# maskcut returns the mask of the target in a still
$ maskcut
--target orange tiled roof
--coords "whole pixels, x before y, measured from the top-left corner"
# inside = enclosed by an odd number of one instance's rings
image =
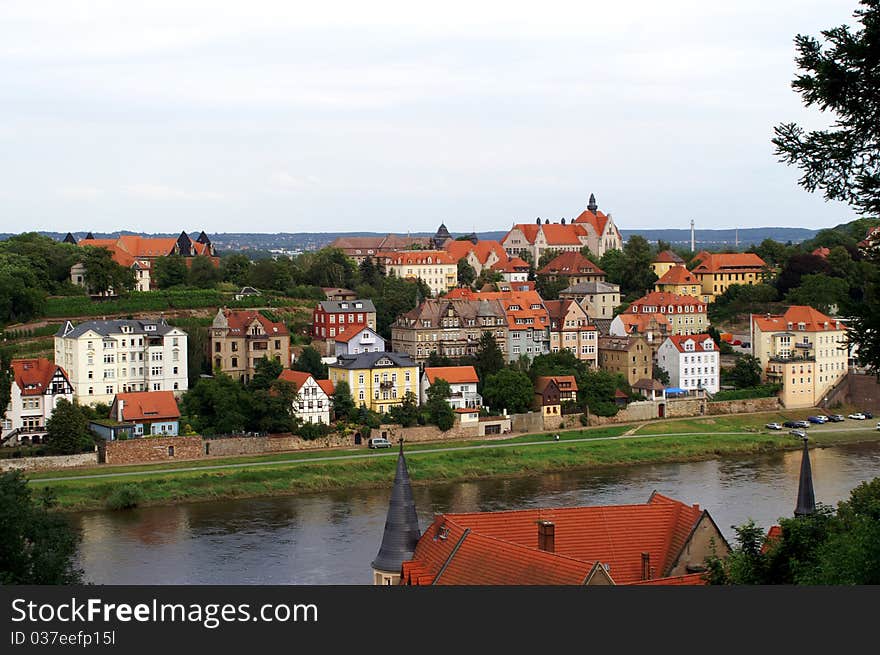
[[[700,262],[692,271],[697,274],[709,274],[727,272],[753,272],[757,273],[763,271],[767,265],[759,256],[753,253],[713,253],[703,258]]]
[[[665,314],[657,313],[652,313],[634,314],[625,313],[617,315],[627,334],[643,334],[649,329],[655,326],[661,333],[665,333],[668,329],[672,319]]]
[[[707,335],[695,334],[697,335],[672,335],[667,337],[679,352],[685,353],[684,343],[689,340],[693,340],[701,350],[706,350],[705,346],[703,346],[708,340],[713,346],[709,349],[713,352],[717,352],[717,345],[711,337]]]
[[[605,229],[609,220],[609,216],[597,209],[595,213],[589,210],[585,210],[577,217],[571,223],[580,224],[589,224],[595,231],[597,235],[601,236],[605,233]]]
[[[500,260],[491,266],[491,269],[501,272],[513,273],[520,272],[520,273],[529,271],[530,265],[525,260],[515,256],[505,260]]]
[[[632,585],[665,586],[700,586],[709,584],[702,573],[696,573],[678,576],[659,578],[631,583]]]
[[[563,391],[579,391],[576,380],[573,375],[558,375],[554,376],[536,376],[534,388],[536,393],[542,393],[552,380]]]
[[[118,393],[115,398],[114,405],[117,405],[120,400],[124,401],[122,414],[124,421],[156,420],[180,418],[180,414],[176,400],[172,391],[146,391],[140,392]]]
[[[479,379],[473,366],[453,366],[449,367],[427,367],[423,370],[427,376],[430,383],[433,384],[438,379],[442,379],[451,384],[478,383]]]
[[[333,339],[338,342],[347,343],[353,338],[359,334],[365,329],[369,329],[375,333],[366,323],[357,323],[355,324],[343,324],[337,329],[341,331]]]
[[[818,247],[811,252],[812,255],[817,256],[823,258],[827,258],[830,253],[830,249],[826,247]]]
[[[786,331],[791,330],[817,332],[822,331],[835,331],[844,330],[845,326],[836,319],[830,317],[809,306],[792,306],[782,315],[752,315],[753,321],[763,332]],[[790,322],[792,327],[787,327]],[[803,328],[798,326],[804,324]]]
[[[655,571],[653,582],[660,584],[665,572],[672,568],[704,512],[696,505],[690,506],[654,492],[647,503],[633,505],[532,509],[511,511],[437,515],[433,523],[420,538],[411,561],[402,564],[403,582],[413,584],[582,584],[598,562],[607,566],[608,573],[616,584],[632,584],[643,580],[642,553],[648,553],[651,565]],[[551,521],[554,525],[554,552],[538,550],[538,521]],[[682,584],[694,578],[676,576],[682,579],[669,579],[670,584]]]
[[[522,224],[515,224],[511,230],[517,229],[523,234],[527,242],[533,245],[541,226],[536,223],[524,223]],[[506,240],[510,233],[509,231],[502,241]]]
[[[230,333],[236,336],[244,335],[249,327],[255,320],[259,322],[268,336],[290,335],[286,326],[283,322],[273,322],[258,312],[250,310],[231,310],[225,309],[224,314],[229,326]]]
[[[277,379],[293,384],[297,393],[310,378],[314,379],[312,375],[307,372],[297,371],[289,369],[284,369]],[[315,381],[318,385],[328,396],[332,396],[334,392],[334,387],[332,381],[328,380],[319,380],[315,379]]]
[[[604,276],[605,274],[599,267],[586,257],[579,252],[574,251],[570,251],[561,254],[546,264],[539,272],[541,274],[550,274],[566,276],[587,275],[591,275]]]
[[[333,383],[330,379],[325,380],[316,380],[319,387],[324,391],[326,395],[331,396],[335,393],[335,388]]]
[[[457,287],[444,296],[449,299],[484,300],[498,300],[504,308],[509,328],[523,330],[530,328],[542,329],[549,326],[549,316],[541,298],[537,291],[519,291],[475,292],[465,287]],[[523,321],[517,324],[517,320]],[[532,323],[526,323],[529,319]],[[520,307],[514,310],[513,307]]]
[[[653,263],[674,263],[680,265],[684,265],[684,261],[676,252],[669,250],[665,250],[661,252],[654,258]]]
[[[58,370],[66,379],[67,375],[63,368],[44,358],[23,358],[11,360],[11,366],[15,383],[19,387],[22,396],[29,396],[42,395],[49,387],[52,379]]]
[[[551,328],[560,331],[567,331],[571,329],[564,322],[571,308],[575,306],[577,312],[582,316],[582,320],[586,320],[588,324],[577,326],[577,330],[596,330],[596,326],[589,324],[590,318],[586,313],[581,306],[571,299],[564,299],[566,300],[544,301],[544,304],[548,312],[551,322]],[[552,322],[556,322],[555,328]]]
[[[664,275],[659,278],[655,284],[660,285],[672,284],[677,285],[689,284],[694,285],[700,284],[700,281],[689,271],[683,265],[677,265],[670,268]]]

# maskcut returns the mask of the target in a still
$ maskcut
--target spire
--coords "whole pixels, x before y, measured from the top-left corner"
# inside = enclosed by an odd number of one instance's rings
[[[595,197],[593,193],[590,194],[589,202],[587,208],[590,211],[594,213],[597,211],[598,207]]]
[[[420,536],[420,531],[409,476],[403,451],[403,439],[400,439],[400,447],[395,478],[391,496],[381,545],[378,553],[371,565],[374,570],[390,572],[399,572],[403,562],[411,559]]]
[[[94,240],[95,237],[94,237],[90,231],[89,231],[85,237],[84,236],[84,240]]]
[[[72,244],[76,246],[77,242],[75,238],[72,234],[73,233],[68,232],[62,242]]]
[[[803,442],[804,444],[802,457],[797,501],[797,505],[794,513],[796,517],[810,515],[815,512],[815,501],[808,447],[808,438],[804,437]]]

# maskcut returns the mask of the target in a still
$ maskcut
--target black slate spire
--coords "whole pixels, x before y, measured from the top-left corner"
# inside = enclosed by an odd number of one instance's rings
[[[393,572],[399,572],[403,562],[411,559],[420,536],[420,531],[409,477],[403,450],[403,440],[401,439],[395,479],[389,505],[382,542],[377,555],[371,565],[374,570]]]
[[[84,240],[94,240],[94,237],[90,231],[89,231],[85,237],[84,236]]]
[[[806,516],[815,513],[815,501],[808,447],[808,438],[803,439],[804,444],[802,457],[797,501],[797,505],[794,513],[796,517],[801,516]]]
[[[72,244],[76,246],[77,242],[75,238],[72,234],[73,233],[68,232],[62,242]]]
[[[598,208],[595,197],[593,193],[591,193],[588,204],[587,209],[592,212],[595,213]]]

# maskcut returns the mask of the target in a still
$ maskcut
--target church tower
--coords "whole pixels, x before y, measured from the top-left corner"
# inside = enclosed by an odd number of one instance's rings
[[[381,545],[376,557],[371,564],[374,585],[397,585],[400,581],[402,563],[411,559],[420,536],[420,531],[403,448],[403,442],[401,438],[396,472]]]

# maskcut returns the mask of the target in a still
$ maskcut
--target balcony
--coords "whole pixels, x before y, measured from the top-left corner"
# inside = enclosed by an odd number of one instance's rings
[[[795,346],[798,349],[811,349],[813,348],[813,344],[811,343],[796,343]]]
[[[379,386],[380,390],[389,390],[393,388],[395,383],[391,381],[382,381]]]
[[[772,356],[768,358],[770,362],[779,363],[794,363],[815,362],[815,356],[805,354],[803,355],[781,356]]]

